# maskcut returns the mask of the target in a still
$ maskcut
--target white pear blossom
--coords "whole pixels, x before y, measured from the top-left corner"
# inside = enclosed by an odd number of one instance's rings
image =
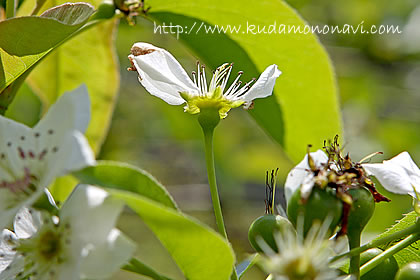
[[[309,165],[308,160],[308,154],[306,154],[303,160],[289,172],[285,184],[285,195],[286,201],[289,201],[295,191],[300,187],[302,196],[307,198],[310,194],[315,183],[314,179],[314,175]],[[322,150],[318,150],[309,154],[314,162],[316,168],[320,168],[328,162],[328,157]]]
[[[418,194],[420,191],[420,170],[414,162],[408,152],[405,151],[389,160],[384,160],[383,163],[362,164],[363,168],[367,171],[368,174],[376,177],[385,189],[391,192],[399,194],[409,194],[414,197],[416,196],[414,188]]]
[[[333,239],[328,239],[327,233],[331,219],[326,219],[322,225],[316,223],[311,228],[305,238],[303,232],[303,219],[299,219],[297,227],[297,232],[291,230],[277,231],[274,236],[278,249],[278,253],[272,250],[261,238],[259,243],[264,252],[261,256],[260,264],[265,271],[270,274],[273,280],[309,279],[318,280],[333,280],[342,279],[345,277],[339,277],[337,270],[333,268],[330,262],[331,255],[334,255],[336,250],[340,250],[346,242],[342,239],[335,240]]]
[[[90,104],[87,89],[83,86],[71,92],[65,93],[49,110],[44,117],[35,127],[31,128],[4,117],[0,115],[0,229],[11,223],[14,216],[21,207],[30,205],[36,201],[50,183],[57,177],[94,163],[94,155],[82,133],[86,130],[90,117]]]
[[[204,108],[216,108],[219,112],[221,118],[226,117],[229,110],[243,105],[248,109],[252,104],[253,100],[259,98],[264,98],[271,95],[277,78],[281,73],[275,64],[268,66],[256,81],[254,79],[243,85],[239,79],[243,73],[239,72],[237,77],[228,88],[227,84],[232,70],[233,64],[226,63],[220,66],[215,70],[212,79],[208,85],[205,72],[205,67],[198,64],[197,71],[192,74],[193,79],[191,80],[187,73],[175,58],[167,51],[147,43],[138,42],[133,45],[129,59],[133,65],[130,69],[138,72],[140,82],[151,94],[160,98],[171,105],[180,105],[186,103],[185,111],[193,114],[197,114]]]
[[[58,216],[53,216],[46,212],[39,212],[25,207],[16,215],[14,223],[14,232],[3,230],[0,242],[0,280],[20,279],[43,280],[50,280],[107,279],[129,260],[134,251],[135,245],[114,227],[117,219],[123,207],[123,203],[112,197],[105,191],[97,187],[86,185],[78,185],[61,209]]]

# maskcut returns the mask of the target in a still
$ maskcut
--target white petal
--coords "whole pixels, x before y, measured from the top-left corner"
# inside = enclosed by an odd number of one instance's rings
[[[110,232],[114,227],[118,217],[124,205],[122,201],[113,198],[105,191],[96,187],[88,185],[78,185],[63,206],[61,210],[60,218],[61,220],[70,224],[73,237],[72,239],[76,242],[81,242],[85,244],[93,243],[92,244],[105,242]]]
[[[24,266],[25,262],[23,257],[19,255],[15,255],[15,257],[8,267],[8,268],[0,272],[0,280],[8,280],[15,279],[15,277],[16,275],[24,270]]]
[[[52,105],[46,114],[34,128],[34,131],[47,133],[48,130],[53,129],[55,134],[61,134],[66,131],[71,130],[77,130],[84,133],[90,121],[90,101],[88,92],[86,86],[83,85],[70,92],[67,92],[62,95],[55,104]]]
[[[118,229],[113,229],[108,236],[107,240],[103,244],[99,244],[92,249],[82,263],[82,277],[89,279],[104,279],[109,277],[114,273],[122,266],[128,262],[135,250],[135,244],[121,233]]]
[[[310,168],[308,164],[308,155],[306,154],[303,160],[295,167],[290,171],[287,177],[285,184],[285,193],[286,201],[288,201],[295,191],[300,187],[307,177],[312,175],[312,172],[310,172]],[[314,161],[316,167],[319,168],[323,164],[327,163],[328,159],[327,155],[321,150],[317,150],[316,152],[309,153]]]
[[[1,254],[0,263],[0,272],[4,270],[13,260],[15,256],[15,251],[13,250],[14,246],[13,245],[13,241],[16,241],[16,235],[12,232],[6,229],[4,229],[1,234],[0,239],[0,256]]]
[[[20,154],[19,150],[26,150],[33,143],[30,141],[31,135],[31,129],[24,125],[4,117],[0,115],[0,155],[1,153],[0,162],[0,174],[2,175],[0,182],[4,180],[7,181],[11,181],[24,176],[24,170],[25,162]]]
[[[179,105],[185,103],[185,100],[180,96],[179,92],[186,92],[192,95],[198,94],[199,90],[176,59],[167,51],[147,43],[135,43],[132,48],[129,58],[134,65],[139,75],[139,80],[149,93],[160,98],[171,105]]]
[[[45,159],[47,161],[45,171],[40,181],[40,185],[46,187],[51,183],[54,178],[64,175],[70,172],[75,171],[94,164],[95,162],[94,155],[84,135],[77,131],[66,132],[63,142],[58,144],[51,149]],[[56,152],[53,151],[54,147],[58,149]]]
[[[28,238],[34,235],[37,231],[41,225],[41,217],[39,212],[25,207],[21,209],[20,209],[16,216],[14,220],[14,230],[18,238]]]
[[[60,280],[79,280],[81,279],[80,274],[80,270],[81,260],[79,259],[74,258],[75,257],[74,255],[72,260],[67,260],[58,266],[56,267],[55,271],[57,275],[55,279]],[[76,257],[80,258],[80,255]],[[49,279],[51,278],[46,278]]]
[[[14,218],[18,212],[22,207],[28,207],[34,203],[40,196],[44,190],[41,188],[37,189],[37,190],[24,198],[18,197],[16,196],[18,195],[22,196],[22,194],[17,194],[13,193],[9,190],[0,188],[0,230],[11,224]]]
[[[397,165],[402,167],[406,171],[408,175],[413,176],[419,176],[420,178],[420,170],[416,164],[414,162],[408,152],[405,151],[396,156],[389,160],[384,161],[384,163],[389,164]]]
[[[301,197],[304,199],[308,199],[311,193],[315,182],[313,173],[309,173],[304,179],[301,185]]]
[[[405,169],[400,166],[392,164],[388,164],[384,162],[383,164],[378,163],[374,164],[362,164],[363,168],[371,175],[375,176],[379,181],[385,189],[391,192],[399,194],[409,194],[414,196],[413,186],[410,177],[407,173]],[[416,190],[420,191],[420,189]]]
[[[278,66],[274,64],[267,67],[247,93],[246,93],[240,98],[246,102],[250,102],[255,99],[259,98],[263,98],[271,95],[277,78],[281,75],[281,71],[276,67]]]

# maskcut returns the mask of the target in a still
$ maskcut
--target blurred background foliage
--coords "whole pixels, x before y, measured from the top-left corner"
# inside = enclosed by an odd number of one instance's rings
[[[404,150],[409,151],[415,161],[420,164],[420,7],[418,0],[370,0],[331,1],[323,0],[288,0],[289,4],[297,10],[310,25],[339,25],[348,24],[357,25],[362,22],[364,26],[387,24],[398,25],[404,33],[398,35],[338,34],[321,35],[320,39],[330,55],[336,71],[343,117],[343,130],[342,141],[346,150],[356,162],[371,152],[382,151],[384,155],[375,157],[372,161],[378,162],[391,157]],[[175,38],[169,35],[153,34],[153,23],[139,16],[136,26],[129,26],[123,19],[119,24],[116,45],[120,65],[121,81],[118,100],[109,132],[98,158],[125,161],[145,169],[161,181],[173,196],[182,210],[210,224],[214,224],[208,190],[200,128],[194,117],[183,113],[182,106],[169,106],[161,100],[150,95],[138,84],[136,73],[125,71],[129,64],[127,57],[133,42],[142,41],[149,42],[169,50],[190,73],[195,67],[197,59]],[[247,240],[248,227],[254,219],[264,213],[265,171],[279,167],[278,184],[282,186],[287,174],[294,164],[285,155],[279,146],[271,140],[245,111],[236,109],[218,126],[215,140],[216,156],[216,167],[227,228],[239,260],[243,259],[251,250]],[[121,228],[139,242],[139,257],[157,269],[178,279],[182,275],[150,232],[139,220],[128,213],[121,218]],[[373,218],[369,224],[364,239],[369,238],[385,229],[411,209],[411,198],[390,194],[378,185],[380,192],[391,198],[392,202],[379,204]],[[28,86],[23,86],[7,114],[12,117],[30,125],[36,123],[42,110],[40,101]],[[244,279],[263,279],[263,275],[255,268]],[[140,279],[124,272],[120,279]],[[280,188],[276,199],[283,204],[283,194]]]

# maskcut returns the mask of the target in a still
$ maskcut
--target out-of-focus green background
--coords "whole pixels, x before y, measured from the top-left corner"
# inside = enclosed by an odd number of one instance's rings
[[[403,34],[397,35],[360,35],[338,34],[322,35],[320,39],[328,51],[336,69],[344,127],[343,141],[345,148],[356,162],[371,152],[382,151],[385,155],[374,157],[373,162],[389,158],[405,150],[409,151],[415,161],[420,164],[420,5],[417,0],[348,0],[329,1],[325,0],[290,0],[290,4],[311,24],[343,25],[348,24],[357,25],[362,22],[364,26],[387,24],[398,25]],[[127,57],[132,44],[141,40],[168,49],[190,73],[195,67],[197,59],[175,38],[169,35],[153,34],[153,23],[143,18],[138,18],[136,27],[129,26],[124,20],[120,23],[116,43],[121,70],[121,84],[119,97],[110,131],[99,158],[129,162],[147,170],[162,182],[173,196],[182,210],[214,226],[210,197],[208,188],[200,129],[194,116],[183,113],[183,106],[169,106],[161,100],[148,94],[137,81],[137,74],[125,70],[130,66]],[[227,229],[238,259],[243,260],[252,250],[247,240],[248,227],[254,219],[264,213],[265,171],[279,167],[278,184],[282,186],[288,172],[294,165],[283,153],[280,147],[261,130],[244,110],[236,109],[218,126],[215,141],[217,174]],[[146,263],[176,279],[182,279],[181,274],[157,240],[135,215],[128,211],[120,220],[120,227],[139,243],[138,256]],[[379,191],[391,198],[392,202],[379,204],[364,236],[365,240],[384,230],[411,208],[411,198],[390,194],[378,186]],[[264,275],[254,267],[244,279],[264,279]],[[143,279],[129,273],[120,273],[117,279]],[[29,92],[23,91],[22,95],[17,97],[38,102]],[[277,195],[278,202],[283,203],[283,193],[280,187]],[[22,110],[34,110],[33,107],[25,107],[26,102],[19,102]],[[240,62],[235,62],[235,70],[240,70]]]

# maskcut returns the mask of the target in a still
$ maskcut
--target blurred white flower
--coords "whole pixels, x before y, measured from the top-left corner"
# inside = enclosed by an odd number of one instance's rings
[[[28,279],[35,280],[39,279],[64,280],[93,279],[104,279],[108,278],[123,265],[128,261],[134,251],[134,244],[119,231],[114,226],[123,206],[122,202],[113,198],[106,192],[99,188],[87,185],[78,185],[61,209],[59,217],[24,208],[16,215],[14,223],[14,232],[3,230],[0,242],[0,253],[2,257],[0,264],[0,280],[21,279]]]
[[[239,80],[242,74],[240,71],[232,84],[227,89],[227,84],[231,73],[233,64],[226,63],[217,68],[208,86],[205,71],[205,67],[198,64],[197,73],[193,72],[193,80],[190,79],[186,72],[175,58],[167,51],[147,43],[138,42],[133,45],[129,58],[132,64],[132,69],[138,72],[140,82],[151,94],[160,98],[171,105],[180,105],[186,102],[185,111],[194,114],[199,113],[201,109],[210,107],[218,110],[221,118],[225,118],[229,110],[243,105],[247,108],[251,107],[253,99],[264,98],[271,95],[275,84],[276,79],[280,76],[281,72],[274,64],[266,68],[257,80],[254,79],[242,86],[242,82]]]
[[[269,246],[262,241],[260,245],[263,249],[265,254],[263,254],[260,263],[265,271],[272,275],[272,280],[300,280],[304,279],[319,280],[335,280],[340,279],[336,269],[334,269],[329,261],[332,256],[335,255],[334,249],[342,247],[345,242],[343,239],[335,240],[329,240],[327,234],[329,224],[332,219],[326,219],[322,225],[316,224],[313,225],[305,238],[303,236],[303,219],[299,219],[297,227],[297,233],[291,230],[279,231],[274,235],[278,249],[278,253],[274,252]]]
[[[309,165],[308,158],[308,154],[306,154],[303,160],[289,172],[285,184],[285,193],[286,203],[290,199],[295,191],[301,186],[301,194],[303,198],[309,197],[315,182],[314,178],[314,174]],[[322,150],[318,150],[309,154],[314,164],[315,168],[320,168],[328,162],[328,157]]]
[[[418,192],[420,191],[420,170],[414,162],[408,152],[405,151],[389,160],[384,160],[383,163],[363,164],[362,165],[369,175],[375,176],[386,190],[399,194],[409,194],[414,197],[416,197],[414,189]]]
[[[10,223],[20,207],[28,206],[35,202],[43,192],[46,187],[57,177],[94,163],[94,156],[83,134],[86,129],[90,119],[90,107],[89,96],[86,88],[82,86],[72,92],[65,93],[50,109],[45,116],[34,128],[30,128],[0,115],[0,174],[0,230]]]

